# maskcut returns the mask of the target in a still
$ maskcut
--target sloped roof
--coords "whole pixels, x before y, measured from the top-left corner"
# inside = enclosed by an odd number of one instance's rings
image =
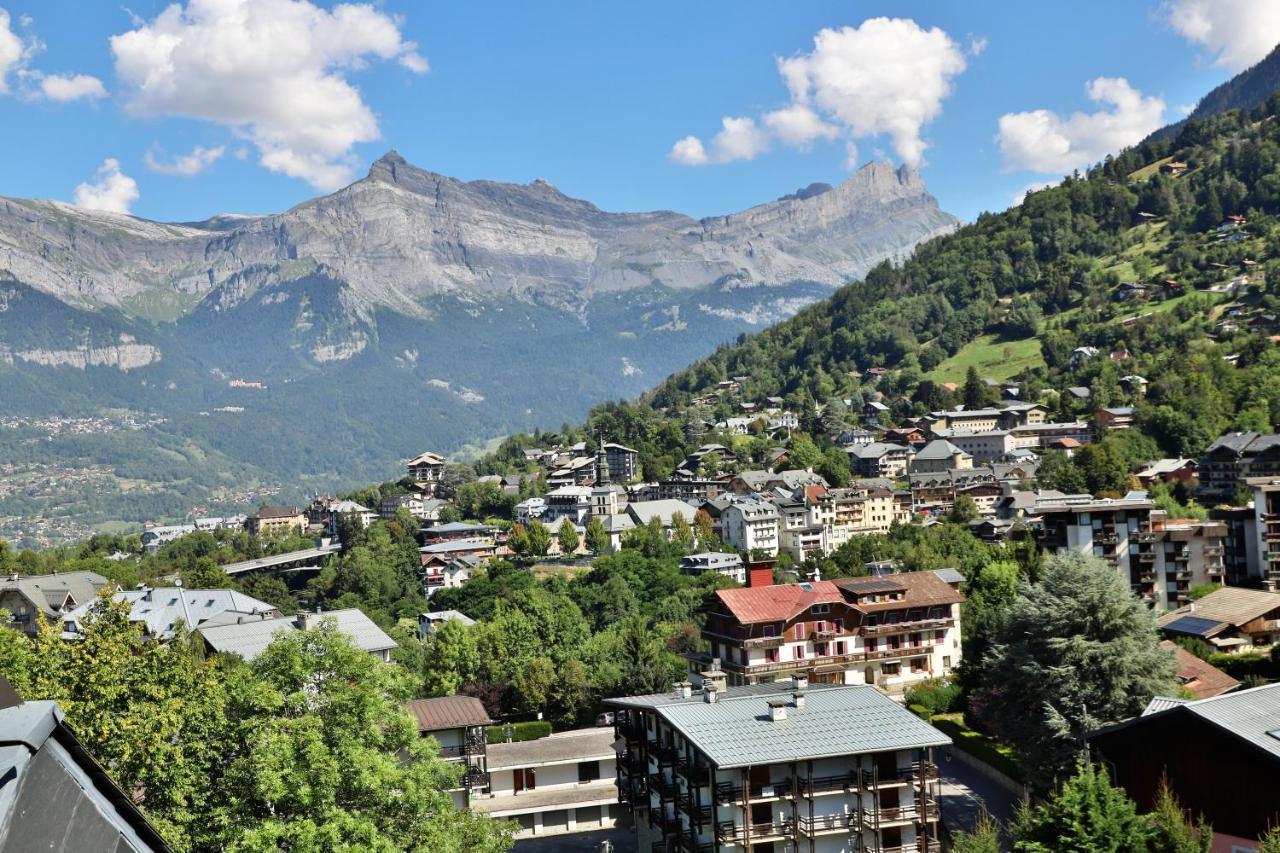
[[[843,594],[833,581],[817,581],[797,584],[785,584],[760,587],[716,590],[716,595],[728,610],[743,624],[785,621],[805,611],[814,604],[843,602]]]
[[[664,526],[669,524],[676,513],[681,514],[686,520],[691,522],[697,509],[684,502],[672,499],[632,502],[627,505],[627,513],[641,524],[646,524],[655,517],[659,519]]]
[[[1280,609],[1280,593],[1275,593],[1238,587],[1223,587],[1186,606],[1159,617],[1158,622],[1162,627],[1168,627],[1175,621],[1187,616],[1227,623],[1237,627],[1262,616],[1272,610]]]
[[[106,577],[91,571],[76,571],[44,575],[0,576],[0,592],[16,591],[28,599],[46,615],[52,617],[60,610],[69,595],[77,607],[89,603],[95,598],[99,590],[109,583]]]
[[[1229,675],[1169,640],[1160,642],[1161,647],[1171,650],[1175,656],[1176,673],[1184,688],[1192,693],[1197,700],[1211,698],[1231,691],[1240,686],[1240,682]]]
[[[946,439],[938,438],[925,445],[915,456],[916,461],[941,461],[957,455],[964,456],[970,455]]]
[[[493,722],[479,699],[468,696],[453,696],[411,700],[404,707],[417,721],[420,733],[472,726],[488,725]]]
[[[1211,637],[1225,630],[1229,627],[1228,623],[1196,616],[1169,614],[1174,617],[1166,622],[1161,622],[1160,627],[1167,632],[1205,638]]]
[[[878,580],[894,582],[905,589],[905,598],[900,600],[869,603],[860,602],[856,605],[859,610],[870,613],[888,610],[897,610],[907,607],[924,607],[964,602],[964,596],[955,589],[935,571],[915,571],[898,573],[882,576]],[[850,578],[832,582],[839,587],[863,594],[868,590],[859,590],[858,583],[866,579]]]
[[[1140,717],[1091,733],[1090,737],[1145,723],[1150,718],[1173,714],[1190,714],[1237,737],[1280,762],[1280,683],[1275,683],[1195,701],[1180,700],[1167,697],[1156,697]]]
[[[130,604],[130,621],[142,623],[148,635],[163,638],[171,636],[178,623],[184,623],[191,631],[207,624],[225,624],[228,618],[233,622],[237,616],[261,616],[278,614],[278,608],[236,590],[226,589],[188,589],[180,587],[154,587],[117,592],[112,598]],[[80,625],[97,601],[89,601],[67,614],[65,619]]]
[[[727,690],[717,702],[691,701],[662,706],[656,711],[721,769],[949,745],[951,739],[870,685],[834,685],[824,690],[806,690],[804,708],[795,707],[795,700],[788,697],[785,719],[772,720],[766,700],[755,694],[737,695],[733,689]]]

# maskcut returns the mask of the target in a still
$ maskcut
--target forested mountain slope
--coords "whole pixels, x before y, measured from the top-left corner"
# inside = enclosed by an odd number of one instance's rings
[[[881,264],[859,281],[759,334],[744,337],[667,379],[635,405],[609,404],[595,408],[583,435],[631,443],[645,454],[648,474],[663,472],[702,436],[697,425],[735,414],[733,403],[782,396],[815,436],[824,431],[815,421],[820,411],[827,425],[854,422],[864,399],[881,395],[897,416],[927,411],[959,400],[943,383],[963,377],[971,365],[984,377],[1018,381],[1024,400],[1077,385],[1095,389],[1090,406],[1137,404],[1140,423],[1167,453],[1195,455],[1223,431],[1233,427],[1267,429],[1280,420],[1280,354],[1271,340],[1280,308],[1280,262],[1275,261],[1280,209],[1280,97],[1273,96],[1261,107],[1188,123],[1171,139],[1145,142],[1049,189],[1029,194],[1022,204],[924,244],[904,265]],[[521,443],[545,443],[549,437],[516,438],[490,462],[496,467],[512,464]],[[1128,373],[1151,380],[1145,397],[1130,396],[1117,380]],[[741,390],[734,398],[706,402],[718,382],[740,377]],[[1072,370],[1071,352],[1086,345],[1102,353]],[[873,381],[866,372],[875,366],[888,371]]]

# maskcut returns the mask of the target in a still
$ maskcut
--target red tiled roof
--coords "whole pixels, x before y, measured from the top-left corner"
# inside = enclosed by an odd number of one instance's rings
[[[1164,648],[1171,649],[1175,655],[1175,667],[1177,676],[1187,690],[1192,693],[1196,700],[1211,698],[1229,692],[1239,686],[1240,682],[1232,677],[1169,640],[1159,643]]]
[[[472,726],[489,725],[492,721],[480,700],[469,696],[446,697],[411,700],[404,707],[416,719],[420,732],[428,732]]]
[[[835,583],[828,580],[802,584],[786,584],[761,587],[717,590],[716,594],[720,600],[741,624],[785,621],[807,609],[814,604],[844,602],[843,595]]]

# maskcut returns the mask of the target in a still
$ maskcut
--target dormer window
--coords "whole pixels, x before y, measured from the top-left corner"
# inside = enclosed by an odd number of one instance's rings
[[[810,609],[812,614],[827,614],[830,610],[830,604],[813,604]]]

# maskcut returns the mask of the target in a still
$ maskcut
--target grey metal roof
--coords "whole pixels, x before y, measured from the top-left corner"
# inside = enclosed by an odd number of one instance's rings
[[[298,621],[293,617],[278,617],[202,628],[197,631],[217,653],[235,653],[249,662],[263,653],[277,636],[298,630]],[[337,630],[345,635],[360,649],[371,652],[393,649],[398,645],[360,610],[354,608],[300,616],[310,628],[330,620]]]
[[[943,568],[934,570],[934,574],[947,583],[965,583],[965,577],[957,568]]]
[[[1134,725],[1141,725],[1146,719],[1168,714],[1189,713],[1242,739],[1280,760],[1280,737],[1270,733],[1280,728],[1280,682],[1195,701],[1182,701],[1165,697],[1157,697],[1140,718],[1100,730],[1099,734]]]
[[[693,701],[661,706],[656,711],[721,769],[859,754],[948,745],[951,739],[910,712],[871,685],[831,685],[822,690],[805,689],[805,706],[797,709],[792,702],[784,719],[772,720],[765,697],[728,691],[717,702]]]
[[[341,547],[338,542],[333,544],[274,555],[224,565],[223,570],[229,575],[278,566],[293,562],[306,562],[323,558],[338,552]]]
[[[103,851],[110,853],[146,853],[169,850],[164,841],[88,753],[62,721],[62,714],[56,702],[36,701],[0,708],[0,777],[5,781],[0,792],[0,853],[22,853],[39,850],[55,853],[85,853]]]
[[[226,624],[226,617],[277,615],[279,611],[272,605],[232,589],[189,589],[181,587],[154,587],[117,592],[113,600],[127,602],[130,606],[129,621],[142,623],[148,636],[164,639],[171,637],[178,624],[185,624],[189,630],[193,630],[207,624]],[[96,599],[82,605],[64,616],[65,621],[72,622],[78,627],[97,604]]]

